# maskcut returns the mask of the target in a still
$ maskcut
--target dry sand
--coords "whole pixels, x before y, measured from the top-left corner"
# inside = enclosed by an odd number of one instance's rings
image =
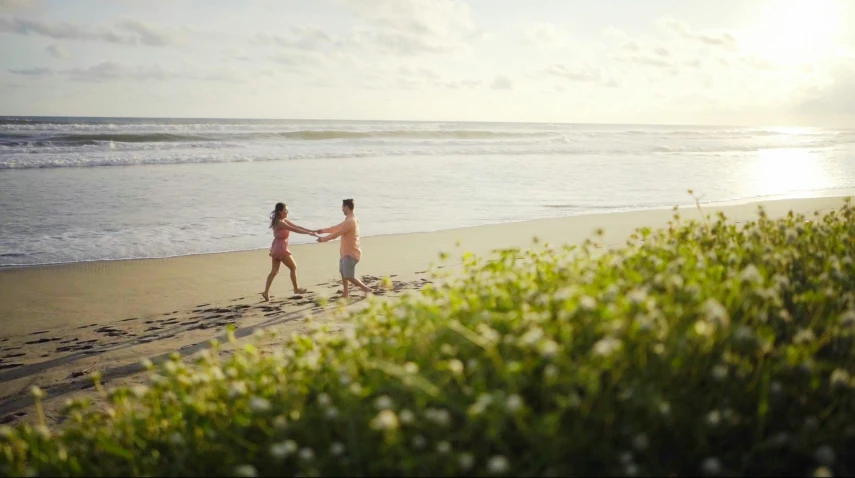
[[[101,371],[108,386],[141,381],[139,362],[145,358],[162,359],[175,350],[186,356],[205,348],[210,339],[222,336],[225,325],[234,324],[239,338],[263,327],[298,333],[306,329],[304,318],[310,315],[329,322],[330,312],[344,305],[334,301],[324,305],[322,299],[337,298],[338,243],[291,246],[299,267],[300,285],[310,292],[293,298],[287,273],[280,273],[273,285],[270,304],[261,302],[260,294],[271,263],[266,250],[142,260],[110,261],[0,270],[0,423],[12,423],[26,418],[32,405],[28,390],[34,384],[48,391],[47,413],[51,421],[59,420],[58,411],[65,398],[91,391],[89,372]],[[430,281],[427,271],[434,265],[440,268],[439,252],[449,252],[448,267],[455,270],[458,256],[464,251],[484,255],[495,249],[530,246],[533,236],[553,244],[577,244],[592,236],[598,228],[606,231],[597,241],[605,247],[621,245],[637,227],[664,227],[674,214],[670,209],[591,215],[484,226],[436,232],[362,238],[363,258],[356,271],[380,294],[393,297],[407,290],[417,290]],[[781,217],[791,210],[805,214],[837,208],[843,204],[842,196],[724,204],[703,207],[705,215],[723,211],[734,223],[756,219],[757,205],[762,205],[771,217]],[[696,208],[681,209],[683,219],[701,219]],[[379,289],[380,277],[391,277],[394,290]]]

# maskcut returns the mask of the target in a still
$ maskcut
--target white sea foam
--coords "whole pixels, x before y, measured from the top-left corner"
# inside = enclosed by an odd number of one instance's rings
[[[262,248],[271,243],[266,214],[276,201],[286,201],[297,222],[312,227],[327,226],[339,221],[338,204],[342,197],[357,197],[363,235],[415,232],[558,216],[668,206],[692,202],[685,189],[693,188],[705,202],[855,187],[855,133],[842,130],[534,124],[114,119],[0,118],[0,266],[167,256]],[[312,239],[295,234],[292,243],[307,242]]]

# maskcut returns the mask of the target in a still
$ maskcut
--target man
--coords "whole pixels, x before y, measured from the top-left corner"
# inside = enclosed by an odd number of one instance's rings
[[[330,234],[317,239],[318,242],[328,242],[341,236],[340,255],[340,271],[342,279],[343,293],[344,298],[349,298],[349,282],[362,289],[366,297],[371,293],[370,289],[355,276],[355,267],[361,258],[361,250],[359,246],[359,222],[354,213],[354,199],[344,199],[342,205],[342,211],[345,216],[345,220],[336,226],[316,231],[318,233]]]

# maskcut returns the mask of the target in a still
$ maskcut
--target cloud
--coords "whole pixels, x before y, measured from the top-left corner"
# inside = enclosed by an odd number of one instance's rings
[[[138,21],[125,21],[117,23],[110,28],[102,27],[90,27],[67,22],[50,22],[14,17],[2,17],[0,21],[0,33],[8,33],[26,36],[41,36],[59,40],[92,41],[99,41],[116,44],[159,46],[171,45],[174,41],[173,36]]]
[[[140,43],[150,46],[165,46],[173,44],[174,40],[171,35],[151,27],[139,21],[124,21],[119,26],[137,35]]]
[[[562,63],[554,63],[545,69],[544,72],[549,75],[560,77],[568,80],[585,82],[598,81],[602,80],[602,74],[600,70],[589,65],[570,67]]]
[[[666,17],[659,20],[659,25],[677,36],[687,39],[703,43],[707,45],[720,47],[732,51],[736,51],[739,49],[737,40],[731,33],[714,31],[699,31],[693,30],[685,23],[670,17]]]
[[[79,68],[64,70],[58,73],[79,81],[98,82],[116,80],[159,81],[182,80],[195,80],[236,83],[245,81],[242,75],[233,70],[227,70],[199,71],[187,68],[178,71],[166,68],[158,64],[142,66],[128,66],[112,61],[106,61],[86,68]]]
[[[623,31],[613,26],[609,26],[602,32],[602,36],[607,38],[614,39],[623,39],[629,36]]]
[[[41,68],[19,69],[10,69],[9,72],[13,74],[25,76],[38,77],[50,76],[53,75],[53,71],[49,68],[39,67]]]
[[[361,0],[338,0],[354,12],[365,23],[355,28],[351,41],[369,44],[385,53],[405,56],[431,54],[446,54],[467,50],[469,42],[479,37],[481,33],[474,24],[467,4],[458,0],[376,0],[368,2]]]
[[[471,89],[479,87],[483,84],[483,80],[462,80],[458,81],[442,81],[434,83],[439,86],[454,90],[464,89]]]
[[[830,81],[824,85],[805,88],[802,92],[802,99],[799,106],[802,112],[824,118],[827,115],[841,116],[848,117],[850,121],[855,121],[855,61],[849,61],[842,64],[835,65],[830,72]]]
[[[617,79],[612,77],[606,80],[604,80],[602,84],[607,87],[614,88],[622,88],[622,83]]]
[[[440,78],[440,75],[435,71],[429,68],[421,67],[413,68],[403,65],[399,68],[398,73],[404,77],[413,78],[429,79],[436,80]]]
[[[8,11],[28,8],[33,5],[31,0],[0,0],[0,11]]]
[[[739,61],[753,68],[761,70],[775,70],[776,66],[772,63],[768,61],[758,57],[752,54],[739,57]]]
[[[498,90],[509,90],[513,89],[513,84],[511,80],[507,77],[502,75],[497,75],[491,84],[491,88]]]
[[[615,60],[620,62],[652,67],[661,68],[669,68],[673,67],[673,63],[669,60],[660,57],[642,53],[636,54],[618,54],[614,56]]]
[[[523,41],[528,44],[536,47],[543,48],[561,45],[564,41],[561,34],[555,26],[549,22],[536,22],[528,25],[524,27],[523,36]]]
[[[317,26],[304,26],[292,26],[288,31],[283,34],[260,33],[254,36],[254,42],[261,44],[271,44],[289,48],[293,48],[307,50],[321,50],[340,43],[339,39]]]
[[[71,57],[71,56],[67,49],[61,45],[54,44],[47,47],[45,51],[52,56],[62,59],[67,59]]]

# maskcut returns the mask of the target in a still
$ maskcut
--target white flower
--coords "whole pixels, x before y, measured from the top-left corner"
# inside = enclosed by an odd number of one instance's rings
[[[565,301],[573,295],[574,289],[571,287],[565,287],[560,289],[553,294],[553,298],[558,301]]]
[[[451,448],[450,444],[446,441],[442,441],[437,444],[436,449],[438,453],[443,454],[450,452]]]
[[[855,309],[850,309],[843,313],[839,318],[840,324],[847,327],[852,327],[855,323]]]
[[[396,414],[390,410],[383,410],[371,421],[371,428],[377,430],[393,430],[398,428],[399,423]]]
[[[212,367],[209,371],[210,376],[215,380],[220,381],[224,380],[226,377],[222,370],[218,367]]]
[[[752,264],[746,267],[740,274],[740,277],[743,281],[751,283],[761,283],[763,279],[758,269]]]
[[[506,403],[506,409],[510,412],[515,412],[521,409],[524,404],[523,400],[520,396],[516,394],[512,394],[507,398]]]
[[[607,356],[620,349],[623,343],[618,339],[613,337],[605,337],[594,344],[593,349],[592,348],[594,354],[600,356]]]
[[[298,448],[297,443],[291,440],[286,440],[286,441],[278,443],[271,445],[270,449],[270,453],[273,458],[280,460],[282,460],[294,453]]]
[[[132,385],[131,390],[132,394],[138,398],[142,398],[148,393],[149,389],[150,388],[146,386],[141,384],[138,384],[133,386]]]
[[[178,367],[176,363],[172,361],[167,361],[164,365],[163,367],[166,372],[170,375],[174,375],[177,371]]]
[[[345,451],[345,447],[342,443],[338,442],[334,442],[330,447],[330,454],[334,456],[338,456],[342,455]]]
[[[579,306],[582,310],[589,311],[595,309],[597,305],[597,301],[591,297],[586,295],[579,299]]]
[[[721,472],[722,468],[722,464],[717,458],[713,457],[709,457],[704,460],[701,465],[701,469],[704,474],[709,475],[717,475]]]
[[[544,369],[544,376],[548,378],[553,378],[557,376],[558,374],[558,370],[556,366],[551,364],[547,365]]]
[[[642,289],[635,289],[630,291],[626,296],[632,304],[636,305],[641,303],[645,301],[647,297],[647,293]]]
[[[339,415],[339,411],[335,406],[327,408],[326,413],[326,417],[329,419],[333,419],[338,417]]]
[[[234,468],[234,474],[239,477],[250,478],[257,476],[257,472],[255,468],[251,465],[240,465]]]
[[[721,303],[714,299],[710,298],[705,301],[702,305],[703,314],[708,321],[717,326],[728,326],[730,321],[729,315],[727,310]]]
[[[443,409],[427,409],[424,413],[426,418],[441,426],[449,426],[451,419],[451,415],[447,410]]]
[[[709,425],[715,427],[719,425],[721,420],[721,414],[718,410],[713,410],[707,414],[706,421]]]
[[[177,432],[173,432],[169,437],[169,443],[175,446],[182,446],[185,444],[185,440],[183,436],[179,433]]]
[[[538,345],[538,350],[542,357],[551,357],[555,355],[559,351],[560,347],[556,342],[550,339],[542,340]]]
[[[802,329],[798,332],[797,332],[792,341],[797,344],[809,343],[815,341],[815,335],[811,329]]]
[[[830,382],[833,386],[844,387],[850,384],[850,375],[846,370],[837,368],[833,371],[830,377]]]
[[[247,387],[245,382],[242,381],[232,382],[228,394],[229,398],[233,398],[247,394]]]
[[[720,364],[713,367],[712,374],[714,378],[718,381],[722,381],[726,378],[728,374],[728,370],[726,366]]]
[[[414,374],[418,373],[419,369],[418,365],[413,362],[407,362],[404,366],[404,368],[407,373]]]
[[[740,325],[734,333],[734,337],[738,340],[742,341],[746,341],[750,340],[754,338],[753,332],[751,328],[745,325]]]
[[[474,465],[474,458],[472,454],[468,453],[461,453],[458,458],[458,462],[461,468],[465,471],[471,469]]]
[[[487,467],[489,472],[493,474],[503,474],[507,472],[509,468],[509,464],[508,460],[503,456],[499,455],[497,456],[493,456],[488,462]]]
[[[814,454],[814,457],[819,464],[825,466],[831,466],[834,462],[836,457],[834,452],[832,448],[826,445],[817,448]]]
[[[323,407],[329,406],[331,403],[331,399],[329,395],[325,393],[322,393],[318,395],[317,400],[319,405]]]
[[[393,402],[391,398],[386,395],[381,395],[375,399],[374,406],[379,410],[385,410],[393,408]]]
[[[448,368],[453,374],[458,375],[462,374],[464,370],[464,365],[460,360],[456,359],[451,359],[453,360],[448,361]]]
[[[520,339],[520,342],[524,345],[533,345],[542,338],[544,334],[542,329],[538,327],[533,327],[526,332]]]
[[[634,437],[633,442],[633,446],[636,450],[641,451],[646,450],[649,445],[649,440],[646,434],[640,433]]]
[[[314,451],[310,448],[302,448],[299,452],[299,457],[301,460],[308,461],[313,460],[315,456]]]
[[[252,412],[257,413],[265,413],[271,409],[271,405],[270,401],[264,398],[256,396],[251,396],[249,403],[249,407]]]
[[[814,471],[812,476],[816,478],[830,478],[834,476],[828,468],[824,467],[820,467],[815,470]]]
[[[469,407],[469,413],[473,415],[480,415],[492,404],[493,398],[490,394],[482,393],[473,405]]]
[[[146,369],[149,370],[153,369],[154,365],[152,361],[150,359],[146,358],[140,362],[141,366]]]
[[[286,417],[282,415],[278,415],[273,421],[274,428],[279,431],[282,431],[286,429],[288,424],[288,421]]]
[[[415,416],[413,412],[407,409],[403,409],[399,415],[399,419],[401,423],[407,425],[412,424],[415,420]]]
[[[421,435],[417,435],[413,437],[412,442],[412,446],[417,449],[421,449],[425,447],[426,445],[426,439]]]

